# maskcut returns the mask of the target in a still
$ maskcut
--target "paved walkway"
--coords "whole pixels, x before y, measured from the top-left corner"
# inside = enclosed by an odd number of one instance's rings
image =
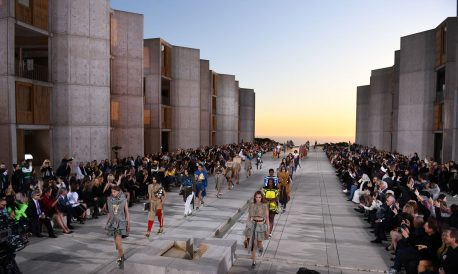
[[[257,273],[295,273],[300,266],[306,266],[322,273],[364,273],[369,271],[378,272],[387,268],[387,254],[382,247],[370,244],[371,236],[367,230],[361,228],[367,226],[352,210],[353,205],[346,201],[341,191],[334,172],[323,152],[311,152],[294,179],[292,198],[285,213],[277,216],[272,240],[265,242],[266,252],[258,262]],[[258,171],[254,170],[254,175],[247,179],[242,171],[240,184],[231,191],[226,190],[222,199],[216,199],[213,178],[211,179],[205,206],[192,217],[184,218],[182,197],[175,192],[169,193],[165,208],[165,235],[155,235],[148,240],[143,235],[146,229],[147,213],[141,210],[141,204],[130,208],[133,223],[131,235],[123,241],[127,259],[138,248],[153,244],[154,239],[180,236],[193,237],[197,238],[214,237],[217,231],[236,223],[223,238],[238,240],[237,259],[230,273],[241,273],[252,272],[249,268],[251,264],[247,251],[242,246],[245,215],[237,221],[242,209],[253,194],[262,184],[262,180],[270,167],[277,168],[280,161],[274,161],[266,155],[263,169]],[[74,233],[70,235],[58,234],[58,239],[44,239],[31,238],[31,244],[17,254],[17,262],[23,273],[95,273],[114,260],[116,255],[112,238],[105,235],[103,227],[106,221],[106,216],[95,220],[88,220],[85,225],[77,225]],[[154,223],[153,232],[158,231],[157,223]]]
[[[127,258],[138,248],[153,244],[154,239],[162,237],[188,237],[201,238],[214,237],[217,232],[228,225],[230,218],[235,218],[251,197],[254,192],[262,186],[263,178],[267,173],[269,166],[273,166],[274,162],[266,155],[264,168],[258,171],[254,164],[254,174],[247,179],[244,170],[241,175],[240,185],[236,185],[233,190],[227,191],[227,185],[222,199],[216,198],[214,177],[210,178],[207,198],[205,200],[205,206],[192,217],[183,218],[184,206],[182,196],[178,194],[178,188],[168,195],[165,205],[165,215],[164,234],[160,235],[155,234],[158,228],[158,222],[154,223],[152,237],[148,240],[143,235],[146,230],[147,212],[142,211],[142,205],[138,204],[130,208],[132,226],[132,230],[129,237],[123,240],[125,252]],[[76,228],[73,234],[67,235],[58,232],[58,239],[39,238],[32,237],[29,245],[17,254],[17,262],[22,273],[95,273],[114,260],[117,256],[112,238],[106,235],[104,229],[107,217],[103,216],[97,220],[89,220],[83,225],[73,224]]]
[[[262,257],[257,260],[257,273],[294,273],[302,266],[319,271],[321,273],[357,273],[382,272],[388,268],[389,264],[388,254],[381,245],[376,245],[369,243],[373,236],[364,228],[368,226],[353,210],[354,206],[351,202],[347,202],[342,192],[334,170],[323,152],[319,150],[310,152],[306,161],[302,162],[302,166],[294,178],[292,196],[285,213],[276,216],[272,239],[264,242],[265,251]],[[251,262],[248,252],[243,248],[242,240],[246,217],[245,214],[226,236],[225,238],[238,240],[237,253],[237,260],[230,273],[241,273],[250,272]]]

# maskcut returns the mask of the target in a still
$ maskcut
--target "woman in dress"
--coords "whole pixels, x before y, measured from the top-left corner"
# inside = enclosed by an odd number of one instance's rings
[[[108,235],[114,237],[115,243],[116,248],[118,252],[118,256],[117,263],[120,269],[122,269],[125,261],[123,248],[122,243],[122,238],[127,237],[130,230],[131,225],[127,199],[118,186],[113,186],[111,189],[111,196],[107,200],[108,216],[108,220],[106,226],[106,230]]]
[[[148,218],[147,231],[145,234],[146,237],[149,237],[151,232],[155,216],[157,216],[159,223],[160,227],[157,233],[163,233],[163,204],[165,200],[166,196],[166,192],[162,186],[158,181],[156,177],[152,177],[152,183],[148,187],[148,193],[150,204],[150,206]]]
[[[62,212],[59,211],[57,207],[58,201],[52,197],[52,189],[48,187],[44,189],[44,193],[41,199],[42,205],[43,210],[46,216],[54,220],[57,225],[61,228],[62,228],[64,234],[69,234],[73,232],[66,226]]]
[[[276,213],[277,215],[278,211],[278,202],[279,192],[277,187],[274,182],[274,178],[268,178],[267,186],[262,189],[263,197],[267,200],[269,209],[269,237],[271,237],[274,223],[274,218]]]
[[[262,241],[267,239],[267,233],[269,225],[269,212],[267,204],[263,202],[262,192],[258,190],[255,193],[253,197],[253,203],[250,204],[248,211],[247,227],[245,230],[245,246],[249,246],[249,252],[251,252],[252,264],[252,268],[256,268],[256,246],[261,256],[263,252],[263,248]]]
[[[291,191],[290,182],[290,173],[286,170],[285,166],[281,166],[279,171],[277,175],[279,180],[280,193],[279,196],[279,201],[282,207],[282,211],[285,212],[287,203],[290,199],[290,189]]]
[[[216,197],[217,196],[219,199],[222,195],[223,179],[224,178],[225,170],[224,166],[222,165],[220,161],[216,161],[216,167],[214,168],[215,182],[216,182],[215,187],[217,191]]]

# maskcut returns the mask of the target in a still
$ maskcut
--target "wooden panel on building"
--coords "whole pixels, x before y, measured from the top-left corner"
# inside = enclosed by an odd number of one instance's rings
[[[171,120],[172,122],[172,111],[171,107],[162,106],[161,109],[161,128],[164,129],[171,129],[172,125]]]
[[[16,19],[23,22],[28,24],[32,24],[32,15],[33,17],[32,8],[32,1],[30,0],[16,0],[15,3],[15,13]]]
[[[164,44],[161,44],[161,73],[162,75],[170,78],[171,76],[171,56],[172,48]]]
[[[111,115],[110,113],[111,121],[114,122],[115,122],[119,120],[119,102],[117,101],[112,100],[111,103]]]
[[[434,113],[433,126],[433,130],[435,131],[442,130],[443,128],[443,103],[439,103],[434,105]]]
[[[32,95],[33,101],[33,118],[34,124],[39,125],[50,125],[50,101],[51,93],[50,88],[42,86],[33,86],[33,91]]]
[[[445,26],[441,26],[436,29],[436,67],[440,66],[444,64],[445,64],[446,54],[446,31]]]
[[[48,22],[49,14],[48,12],[49,8],[48,4],[48,0],[33,0],[33,25],[39,28],[46,30],[48,30]]]
[[[32,99],[33,87],[31,84],[26,83],[16,82],[16,123],[21,124],[33,124],[33,103]]]
[[[151,110],[147,109],[144,109],[144,125],[147,126],[151,125]]]

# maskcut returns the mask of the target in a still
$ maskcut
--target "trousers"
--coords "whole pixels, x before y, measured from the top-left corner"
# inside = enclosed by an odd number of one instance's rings
[[[191,204],[192,201],[194,196],[194,192],[191,192],[191,194],[187,196],[185,203],[185,207],[184,212],[185,215],[188,215],[192,213]]]

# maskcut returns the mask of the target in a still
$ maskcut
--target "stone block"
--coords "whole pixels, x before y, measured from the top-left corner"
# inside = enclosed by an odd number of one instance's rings
[[[90,140],[91,150],[90,159],[103,159],[109,157],[111,149],[110,148],[110,136],[109,127],[91,127],[90,130]]]
[[[69,29],[70,22],[70,18],[69,13],[70,15],[69,4],[70,0],[49,0],[49,6],[51,18],[51,22],[50,29],[55,35],[57,34],[68,33]]]
[[[69,104],[70,100],[69,91],[69,87],[64,84],[60,84],[56,83],[53,87],[53,91],[51,95],[52,96],[51,103],[51,120],[53,125],[56,126],[68,125],[70,121],[71,105]],[[73,106],[73,101],[72,104]]]
[[[89,84],[89,71],[90,53],[89,49],[90,43],[90,39],[86,37],[74,36],[70,36],[68,41],[69,51],[69,82],[74,84],[85,85]]]
[[[10,119],[10,108],[9,103],[10,95],[10,91],[8,85],[9,78],[5,76],[0,76],[0,108],[2,115],[0,115],[0,124],[5,124],[9,123]]]
[[[82,126],[78,127],[74,126],[75,127],[71,127],[71,148],[70,155],[76,159],[76,161],[86,161],[94,159],[102,159],[106,157],[106,154],[100,158],[94,158],[90,157],[91,155],[91,149],[92,143],[95,140],[91,138],[91,128]]]
[[[62,112],[67,111],[70,119],[69,121],[69,125],[74,125],[83,126],[91,124],[91,114],[92,110],[91,101],[91,91],[89,86],[71,85],[65,90],[68,92],[68,104],[66,109],[61,109]],[[61,95],[56,90],[56,96],[58,97]]]
[[[172,92],[171,101],[171,105],[175,107],[200,107],[200,81],[178,80],[173,80],[171,87]]]
[[[69,42],[67,36],[60,35],[56,35],[51,39],[51,43],[52,51],[51,49],[52,74],[52,78],[54,83],[67,83],[69,80],[69,71],[70,67],[69,64],[70,60],[69,55]]]
[[[172,78],[175,79],[186,80],[190,80],[200,82],[200,50],[196,49],[187,48],[174,46],[172,50]]]
[[[129,97],[128,95],[126,102],[127,100],[127,105],[128,113],[126,114],[128,118],[127,121],[127,125],[132,127],[143,128],[144,123],[143,98],[144,97]]]
[[[109,0],[99,0],[97,1],[89,1],[90,5],[90,18],[89,35],[92,37],[109,40],[109,38],[110,8],[109,4]]]
[[[161,80],[159,75],[151,75],[145,77],[145,104],[159,104],[160,102],[160,90]]]
[[[111,81],[112,89],[112,94],[120,95],[124,95],[127,94],[128,70],[127,63],[127,59],[123,58],[114,58],[112,61],[111,73],[112,73]]]
[[[110,62],[108,58],[104,59],[94,59],[90,60],[90,83],[91,85],[100,86],[109,86],[110,72]]]

